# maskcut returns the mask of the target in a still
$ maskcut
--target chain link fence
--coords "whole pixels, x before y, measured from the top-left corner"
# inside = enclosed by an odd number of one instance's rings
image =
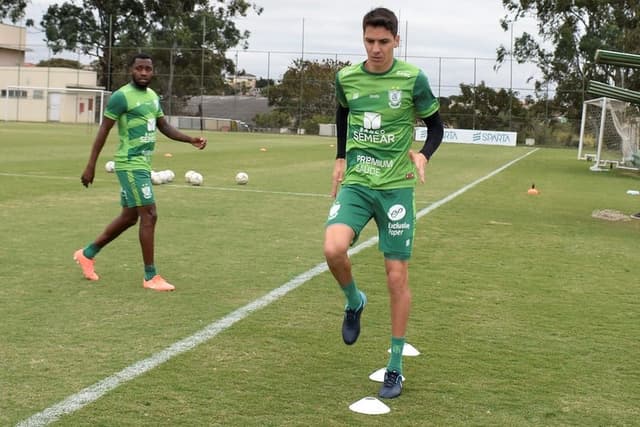
[[[223,129],[244,129],[254,124],[255,115],[267,113],[274,108],[265,96],[271,85],[278,85],[285,72],[299,60],[312,61],[360,62],[365,59],[364,53],[284,51],[230,50],[222,57],[206,49],[188,49],[177,47],[143,49],[154,58],[155,79],[151,86],[161,95],[163,108],[168,116],[192,117],[233,120],[235,124],[224,124]],[[469,57],[440,57],[396,55],[401,59],[420,67],[428,76],[434,95],[444,98],[460,95],[461,84],[474,88],[479,86],[514,94],[518,103],[528,98],[547,103],[556,96],[554,87],[535,86],[542,78],[536,67],[529,63],[520,64],[509,60],[498,68],[495,58]],[[115,89],[130,80],[126,62],[139,48],[134,47],[125,49],[113,49],[109,56],[101,59],[107,66],[101,68],[98,58],[78,55],[47,55],[46,63],[53,65],[60,64],[55,60],[66,59],[81,64],[82,70],[36,67],[32,65],[18,66],[14,72],[3,74],[2,95],[0,102],[4,102],[5,118],[20,120],[20,104],[12,103],[8,86],[21,87],[49,87],[63,75],[64,87],[77,89],[88,88],[89,84],[78,76],[88,71],[96,71],[94,88]],[[559,119],[548,109],[538,111],[535,118],[523,122],[521,117],[512,116],[513,100],[497,112],[503,119],[496,130],[517,130],[524,137],[535,137],[550,122]],[[445,121],[465,121],[469,128],[475,128],[480,119],[473,107],[470,112],[464,113],[469,117],[444,115]],[[333,84],[334,75],[327,76],[327,82],[306,81],[302,72],[299,87],[302,92],[306,84]],[[570,127],[579,128],[580,117],[565,116],[560,119]],[[293,108],[283,110],[294,118],[300,113]],[[37,96],[32,90],[26,89],[25,98]],[[31,52],[43,46],[29,46]],[[23,98],[22,108],[30,108]],[[232,72],[224,72],[224,63]],[[111,71],[105,75],[101,70],[105,68]],[[327,111],[326,116],[332,116],[334,111]],[[582,92],[584,88],[576,88],[576,92]],[[76,111],[80,108],[76,97]],[[302,94],[297,92],[296,97],[302,98]],[[97,99],[92,105],[100,105]],[[85,110],[89,102],[84,100]]]

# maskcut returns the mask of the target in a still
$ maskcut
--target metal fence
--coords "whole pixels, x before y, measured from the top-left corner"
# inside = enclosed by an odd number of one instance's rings
[[[232,76],[214,75],[205,66],[177,67],[160,66],[156,68],[154,88],[159,87],[161,95],[176,94],[176,85],[191,81],[191,93],[181,96],[163,96],[163,107],[168,115],[179,115],[221,117],[250,123],[255,114],[268,110],[266,103],[255,111],[245,111],[248,107],[240,101],[250,97],[260,98],[260,91],[251,91],[238,87],[230,93],[224,81],[242,71],[253,76],[258,80],[279,81],[288,68],[293,67],[295,61],[301,59],[312,61],[330,60],[355,63],[365,59],[362,53],[295,51],[230,50],[226,52],[226,58],[234,63],[236,74]],[[552,99],[556,95],[554,87],[546,87],[536,93],[535,81],[543,79],[536,67],[530,63],[521,64],[509,60],[497,68],[495,58],[471,57],[442,57],[397,55],[401,59],[412,63],[421,68],[428,77],[434,94],[442,98],[460,94],[460,85],[476,86],[482,84],[491,89],[512,91],[520,98]],[[226,95],[233,98],[232,108],[225,108],[226,115],[199,110],[193,107],[208,97],[222,96],[226,90]],[[153,56],[158,55],[177,57],[186,49],[153,48],[145,51]],[[124,65],[113,70],[107,81],[120,82],[128,81],[128,71]],[[62,58],[75,60],[87,66],[94,58],[77,55],[53,55],[48,53],[46,60]],[[206,50],[187,49],[191,58],[205,57]],[[122,58],[137,50],[132,48],[125,50],[114,50],[113,55]],[[0,86],[13,85],[26,85],[19,77],[17,82],[7,78]],[[72,86],[77,71],[68,70]],[[31,51],[42,50],[42,46],[28,46]],[[570,122],[579,121],[580,117],[565,117]],[[215,79],[216,84],[205,84]],[[543,116],[542,121],[551,119]],[[59,73],[55,69],[49,73]],[[582,87],[575,90],[582,91]]]

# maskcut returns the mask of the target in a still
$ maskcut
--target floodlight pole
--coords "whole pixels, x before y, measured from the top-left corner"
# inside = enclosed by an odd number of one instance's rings
[[[112,14],[110,14],[109,17],[109,26],[108,45],[108,49],[109,51],[107,59],[107,85],[106,89],[111,92],[111,71],[112,49]]]
[[[199,107],[200,113],[200,130],[203,131],[204,129],[203,123],[204,109],[204,101],[203,97],[204,93],[204,61],[206,26],[206,15],[203,14],[202,31],[201,57],[201,90],[200,109]]]
[[[301,52],[300,75],[300,92],[298,106],[298,121],[297,125],[299,130],[301,125],[302,111],[302,101],[304,90],[303,91],[304,75],[304,47],[305,25],[305,21],[302,17],[302,27],[301,48]],[[298,130],[295,132],[298,133]]]
[[[513,34],[514,20],[511,23],[511,38],[510,61],[510,83],[509,106],[509,130],[513,129],[512,128],[512,110],[513,88],[513,51],[514,47],[513,40]]]

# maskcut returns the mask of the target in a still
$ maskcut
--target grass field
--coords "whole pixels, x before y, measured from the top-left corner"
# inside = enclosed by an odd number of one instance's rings
[[[405,360],[405,388],[401,397],[387,402],[392,413],[372,417],[351,412],[347,406],[363,397],[376,395],[379,385],[367,377],[386,364],[390,330],[382,259],[374,244],[353,255],[355,277],[369,298],[359,342],[345,347],[340,336],[343,297],[329,273],[323,271],[322,241],[334,155],[333,140],[322,137],[211,133],[206,151],[162,139],[153,162],[156,170],[173,169],[177,181],[156,187],[159,218],[156,234],[156,262],[160,273],[177,286],[176,293],[164,294],[144,290],[137,230],[130,230],[100,252],[95,266],[102,279],[96,283],[84,281],[72,258],[73,251],[90,242],[119,211],[117,178],[99,167],[94,185],[86,190],[79,182],[97,128],[85,126],[1,123],[0,138],[0,425],[14,425],[48,409],[41,419],[62,426],[566,426],[638,425],[640,414],[640,291],[637,274],[639,221],[605,221],[591,217],[595,209],[614,209],[629,214],[640,210],[640,200],[625,191],[640,188],[638,175],[619,171],[592,173],[585,162],[576,161],[576,150],[443,144],[428,168],[426,185],[417,188],[417,208],[427,214],[419,219],[411,275],[413,307],[407,340],[423,354]],[[220,326],[211,337],[145,371],[137,362],[159,359],[165,349],[214,325]],[[202,188],[184,185],[182,175],[191,168],[206,177]],[[84,402],[76,394],[91,386],[106,392]],[[267,301],[264,296],[293,280],[301,283]],[[99,160],[102,166],[115,150],[115,131]],[[248,186],[237,186],[232,178],[241,169],[251,176]],[[542,191],[538,197],[526,195],[532,181]],[[122,375],[116,388],[99,382]],[[375,232],[370,225],[359,242],[366,242]],[[52,415],[51,408],[69,408],[68,414]],[[131,366],[142,375],[124,375]]]

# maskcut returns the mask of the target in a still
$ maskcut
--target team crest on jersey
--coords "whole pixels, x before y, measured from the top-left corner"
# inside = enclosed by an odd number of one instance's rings
[[[393,89],[388,91],[389,104],[388,102],[388,104],[390,108],[395,109],[399,108],[401,105],[401,98],[402,94],[401,90]]]

